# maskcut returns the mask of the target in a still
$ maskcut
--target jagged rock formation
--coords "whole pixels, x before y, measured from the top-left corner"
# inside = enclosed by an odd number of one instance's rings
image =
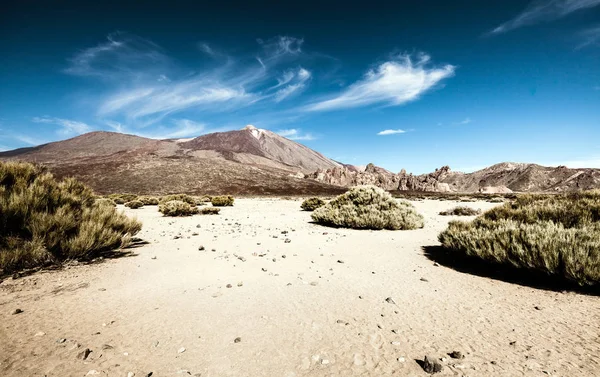
[[[343,167],[331,169],[321,169],[311,174],[306,175],[307,178],[334,185],[348,187],[365,184],[373,184],[388,190],[443,192],[482,192],[491,193],[569,191],[600,188],[600,169],[570,169],[563,166],[555,167],[545,167],[534,164],[512,163],[501,163],[472,173],[452,172],[448,166],[444,166],[431,173],[419,175],[408,174],[404,169],[399,174],[395,174],[371,164],[363,171],[351,171]]]

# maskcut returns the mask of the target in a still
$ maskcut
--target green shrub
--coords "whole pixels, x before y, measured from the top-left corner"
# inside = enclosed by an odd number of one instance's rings
[[[307,211],[313,211],[322,206],[325,205],[325,201],[317,197],[311,197],[313,198],[306,199],[301,205],[301,209]]]
[[[317,223],[330,226],[364,229],[378,229],[401,230],[415,229],[424,227],[423,217],[417,213],[410,203],[393,199],[389,193],[375,186],[358,186],[337,197],[325,205],[315,210],[311,215],[313,220]]]
[[[215,196],[211,198],[211,202],[213,206],[219,206],[217,207],[228,206],[233,206],[234,202],[234,198],[230,195],[226,195],[222,196]]]
[[[195,198],[186,194],[173,194],[171,195],[167,195],[163,197],[160,199],[160,203],[164,203],[172,201],[182,201],[192,206],[196,206],[196,202]]]
[[[451,209],[445,211],[441,211],[438,215],[449,216],[474,216],[479,215],[481,214],[481,210],[465,206],[458,206]]]
[[[59,181],[41,168],[28,163],[0,162],[0,274],[59,262],[70,259],[88,259],[126,244],[131,237],[140,231],[141,223],[119,212],[105,201],[96,201],[91,190],[76,180],[71,178]]]
[[[144,206],[143,202],[139,200],[135,200],[125,203],[125,206],[132,209],[136,209],[140,208]]]
[[[159,211],[165,216],[189,216],[198,213],[198,208],[180,200],[171,200],[173,201],[162,202],[159,206]]]
[[[219,214],[220,210],[220,208],[214,207],[205,207],[207,208],[203,208],[200,210],[200,214],[205,215],[215,215]]]
[[[440,243],[449,250],[495,263],[511,265],[518,268],[539,270],[551,275],[563,277],[576,282],[581,285],[594,285],[600,283],[600,193],[596,192],[580,193],[548,196],[532,195],[518,196],[514,202],[493,208],[471,222],[450,222],[448,228],[439,235]]]
[[[158,205],[159,203],[159,199],[155,197],[147,196],[142,196],[137,199],[143,203],[143,205]]]

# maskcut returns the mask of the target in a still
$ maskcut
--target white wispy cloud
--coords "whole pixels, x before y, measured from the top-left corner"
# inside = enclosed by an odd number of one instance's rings
[[[377,135],[383,136],[388,135],[401,134],[406,132],[405,130],[399,129],[387,129],[377,133]]]
[[[278,85],[274,86],[277,88],[282,87],[278,89],[274,96],[274,102],[280,102],[289,97],[302,91],[306,87],[306,83],[311,77],[311,73],[307,70],[301,67],[295,72],[293,71],[287,71],[281,79],[278,79]]]
[[[59,133],[66,136],[71,135],[78,135],[92,131],[93,128],[87,124],[79,121],[71,120],[67,119],[44,116],[42,117],[35,117],[31,120],[36,123],[40,123],[51,124],[60,126]]]
[[[468,117],[463,120],[458,122],[452,123],[455,125],[465,125],[471,123],[472,123],[472,119]]]
[[[598,25],[584,30],[579,33],[579,37],[580,37],[582,41],[577,47],[578,49],[590,46],[600,46],[600,25]]]
[[[454,75],[455,67],[451,65],[429,68],[430,57],[425,54],[419,54],[415,57],[408,55],[401,55],[392,60],[382,63],[376,68],[368,71],[362,79],[352,84],[340,93],[307,106],[303,109],[309,111],[324,111],[365,106],[374,104],[399,105],[418,99],[422,94],[432,89],[443,80]]]
[[[38,138],[23,134],[11,134],[13,135],[9,135],[14,139],[31,146],[36,146],[47,143],[48,142],[47,140]]]
[[[528,25],[555,20],[566,16],[576,11],[600,5],[600,0],[534,0],[519,14],[514,18],[500,25],[491,31],[490,34],[498,34],[510,31]]]
[[[299,129],[286,129],[282,130],[275,131],[275,134],[276,133],[291,140],[314,140],[315,136],[310,133],[304,133]]]

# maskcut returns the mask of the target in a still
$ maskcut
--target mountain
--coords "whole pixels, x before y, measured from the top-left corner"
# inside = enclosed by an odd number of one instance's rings
[[[320,169],[312,173],[307,174],[305,178],[333,185],[348,187],[363,184],[373,184],[388,190],[446,192],[481,192],[496,193],[519,192],[554,192],[573,191],[600,188],[600,169],[583,168],[579,169],[571,169],[564,166],[554,167],[545,167],[537,164],[517,163],[500,163],[472,173],[453,172],[447,165],[431,173],[419,175],[408,174],[403,169],[400,173],[395,174],[371,164],[363,171],[352,171],[343,167],[338,167],[330,169]]]
[[[21,160],[45,164],[56,176],[75,176],[92,187],[97,193],[126,192],[145,194],[162,194],[180,192],[206,194],[226,193],[237,194],[288,194],[335,193],[344,191],[340,188],[311,180],[296,179],[293,175],[305,171],[342,166],[307,147],[268,131],[249,126],[242,130],[210,134],[187,140],[157,140],[111,132],[92,132],[67,140],[0,153],[0,160]]]
[[[570,169],[564,166],[552,167],[521,163],[500,163],[472,173],[453,172],[447,165],[428,174],[414,175],[403,170],[397,174],[371,164],[364,168],[338,163],[305,146],[285,138],[270,131],[248,126],[241,130],[208,134],[193,139],[175,140],[157,140],[111,132],[92,132],[67,140],[0,153],[0,160],[21,160],[45,164],[56,176],[75,176],[91,186],[97,193],[127,192],[141,194],[192,193],[199,194],[214,194],[221,193],[257,195],[332,194],[342,192],[347,187],[366,184],[372,184],[388,190],[450,192],[537,192],[570,191],[600,187],[600,169]]]

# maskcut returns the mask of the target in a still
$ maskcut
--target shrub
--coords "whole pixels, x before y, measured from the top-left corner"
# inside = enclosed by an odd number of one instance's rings
[[[311,216],[314,221],[323,225],[363,229],[379,229],[402,230],[415,229],[424,227],[423,217],[417,213],[410,203],[393,199],[389,193],[375,186],[358,186],[337,197],[325,205],[315,210]]]
[[[540,270],[550,275],[562,277],[576,282],[581,285],[594,285],[600,283],[600,193],[596,192],[580,193],[549,196],[525,195],[517,197],[515,202],[505,204],[491,209],[471,222],[450,222],[448,228],[438,236],[443,246],[452,251],[479,258],[490,262],[511,265],[518,268]]]
[[[226,195],[222,196],[216,196],[212,197],[211,202],[213,206],[219,206],[217,207],[228,206],[233,206],[234,202],[234,198],[230,195]]]
[[[155,197],[147,196],[142,196],[137,199],[143,203],[143,205],[158,205],[159,203],[159,199]]]
[[[207,208],[203,208],[200,210],[200,214],[205,215],[215,215],[219,214],[220,210],[220,208],[214,207],[205,207]]]
[[[143,202],[139,200],[135,200],[125,203],[125,206],[132,209],[136,209],[140,208],[144,206]]]
[[[208,202],[210,202],[210,200],[206,201],[206,198],[203,197],[193,196],[194,202],[197,206],[203,206],[207,205]]]
[[[206,196],[199,197],[198,201],[205,202],[203,203],[207,203],[211,202],[212,198],[211,196],[205,195]]]
[[[96,198],[96,204],[101,205],[106,205],[114,207],[116,207],[116,204],[114,200],[109,198]]]
[[[161,198],[160,203],[164,203],[172,201],[182,201],[192,206],[196,206],[196,201],[193,197],[186,194],[173,194],[171,195],[167,195]]]
[[[114,200],[119,199],[119,201],[122,201],[122,203],[118,203],[118,204],[122,204],[138,199],[138,196],[134,194],[130,194],[124,193],[126,194],[110,194],[108,197]]]
[[[438,215],[449,216],[474,216],[482,214],[480,209],[475,209],[470,207],[462,206],[458,206],[451,209],[445,211],[441,211]]]
[[[91,190],[83,184],[72,178],[59,181],[41,168],[28,163],[0,162],[0,273],[7,273],[25,268],[32,268],[71,259],[90,259],[102,252],[112,250],[126,244],[131,237],[140,231],[141,223],[119,212],[105,201],[96,201]]]
[[[313,211],[322,206],[325,205],[325,201],[317,197],[311,197],[313,198],[306,199],[301,205],[301,209],[307,211]]]
[[[159,206],[159,211],[165,216],[189,216],[198,213],[198,208],[180,200],[171,200],[173,201],[162,202]]]
[[[126,201],[120,197],[113,197],[112,200],[113,200],[115,204],[120,204],[122,205],[126,203]],[[110,197],[109,198],[110,200]]]

